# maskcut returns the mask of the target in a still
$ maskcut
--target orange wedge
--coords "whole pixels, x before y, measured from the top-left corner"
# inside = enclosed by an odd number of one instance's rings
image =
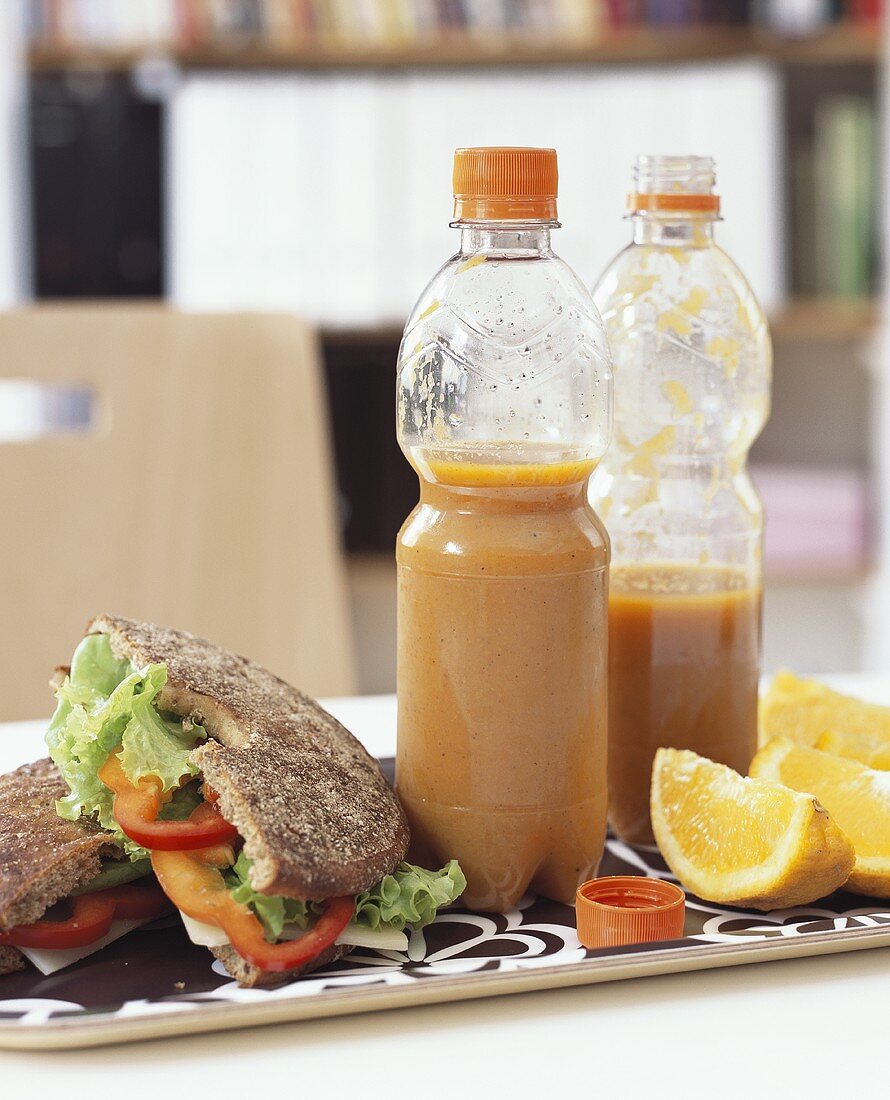
[[[803,679],[784,669],[775,675],[767,692],[761,698],[759,712],[760,744],[767,744],[773,737],[785,737],[812,746],[825,731],[841,731],[854,734],[866,734],[890,741],[890,707],[866,703],[833,690],[817,680]]]
[[[814,798],[769,781],[742,777],[731,769],[687,750],[659,749],[654,762],[651,793],[651,814],[656,841],[668,865],[684,886],[699,897],[713,902],[769,910],[807,904],[832,892],[846,881],[854,862],[853,847],[823,807]]]
[[[890,770],[890,741],[872,734],[844,732],[825,732],[817,739],[814,747],[831,754],[855,760],[877,770]]]
[[[847,884],[849,889],[871,896],[890,897],[890,773],[870,768],[862,763],[798,744],[786,738],[777,738],[759,751],[751,765],[751,775],[782,784],[815,797],[823,804],[854,846],[856,859]]]

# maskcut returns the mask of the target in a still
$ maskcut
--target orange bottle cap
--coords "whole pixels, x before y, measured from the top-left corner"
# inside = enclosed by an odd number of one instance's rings
[[[685,892],[676,885],[664,880],[639,876],[606,876],[583,883],[576,891],[576,920],[579,939],[585,948],[606,947],[681,938],[683,934],[685,918]]]
[[[513,147],[476,147],[455,149],[453,176],[454,202],[454,217],[456,221],[523,221],[530,220],[557,221],[558,171],[556,149]]]

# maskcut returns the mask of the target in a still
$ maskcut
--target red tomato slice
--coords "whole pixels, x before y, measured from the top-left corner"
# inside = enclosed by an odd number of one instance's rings
[[[144,777],[134,784],[127,778],[117,753],[111,753],[97,773],[101,781],[114,792],[114,814],[123,832],[135,842],[149,849],[169,851],[194,850],[221,843],[231,843],[238,838],[237,829],[223,818],[217,809],[207,801],[201,803],[185,821],[156,820],[162,804],[160,785],[154,777]]]
[[[137,920],[151,920],[172,910],[171,902],[157,883],[152,882],[145,885],[124,884],[101,891],[102,896],[114,901],[114,919]]]
[[[18,947],[68,949],[89,945],[107,934],[115,914],[115,901],[105,895],[114,891],[101,891],[96,893],[83,895],[70,899],[72,914],[67,920],[43,919],[32,924],[17,927],[5,932],[0,932],[0,942]]]
[[[151,856],[153,869],[163,889],[177,907],[192,918],[222,928],[237,952],[251,964],[265,970],[278,972],[292,969],[311,961],[334,942],[349,922],[354,911],[354,898],[349,896],[332,899],[324,903],[324,912],[307,932],[297,940],[273,944],[267,942],[262,924],[248,906],[235,902],[219,870],[212,865],[217,853],[194,851],[170,852],[152,851]]]

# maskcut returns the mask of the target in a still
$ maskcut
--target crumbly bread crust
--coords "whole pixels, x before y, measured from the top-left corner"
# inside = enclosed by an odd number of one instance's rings
[[[286,971],[274,972],[260,969],[245,961],[232,946],[214,947],[209,949],[223,964],[228,972],[244,987],[270,988],[292,980],[299,976],[316,970],[346,955],[352,949],[347,945],[332,945],[306,965]]]
[[[375,884],[404,858],[410,836],[402,807],[374,759],[345,728],[313,700],[253,662],[188,633],[110,616],[99,616],[88,625],[88,632],[108,634],[114,654],[140,664],[165,662],[169,678],[158,699],[160,707],[203,724],[211,737],[194,751],[194,759],[219,797],[221,811],[245,839],[245,853],[253,862],[251,881],[257,891],[305,900],[357,894]]]
[[[101,857],[122,857],[122,851],[106,832],[86,819],[67,821],[57,815],[54,802],[69,792],[52,760],[42,759],[0,777],[0,931],[39,920],[46,909],[92,879],[99,872]]]
[[[16,948],[4,945],[0,945],[0,976],[23,969],[25,964],[24,956]]]

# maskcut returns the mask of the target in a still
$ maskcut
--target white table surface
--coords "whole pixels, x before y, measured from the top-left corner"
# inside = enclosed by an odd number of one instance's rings
[[[544,1096],[739,1098],[849,1097],[881,1094],[876,1075],[886,1056],[890,949],[858,952],[395,1011],[81,1051],[29,1053],[0,1052],[0,1097],[27,1100],[161,1096],[230,1097],[282,1099],[372,1096],[436,1100],[451,1094],[461,1097]],[[332,700],[328,707],[377,755],[393,753],[395,738],[395,700],[388,696]],[[43,722],[0,725],[0,772],[42,755]],[[879,702],[890,702],[890,677],[828,677],[834,685]]]

